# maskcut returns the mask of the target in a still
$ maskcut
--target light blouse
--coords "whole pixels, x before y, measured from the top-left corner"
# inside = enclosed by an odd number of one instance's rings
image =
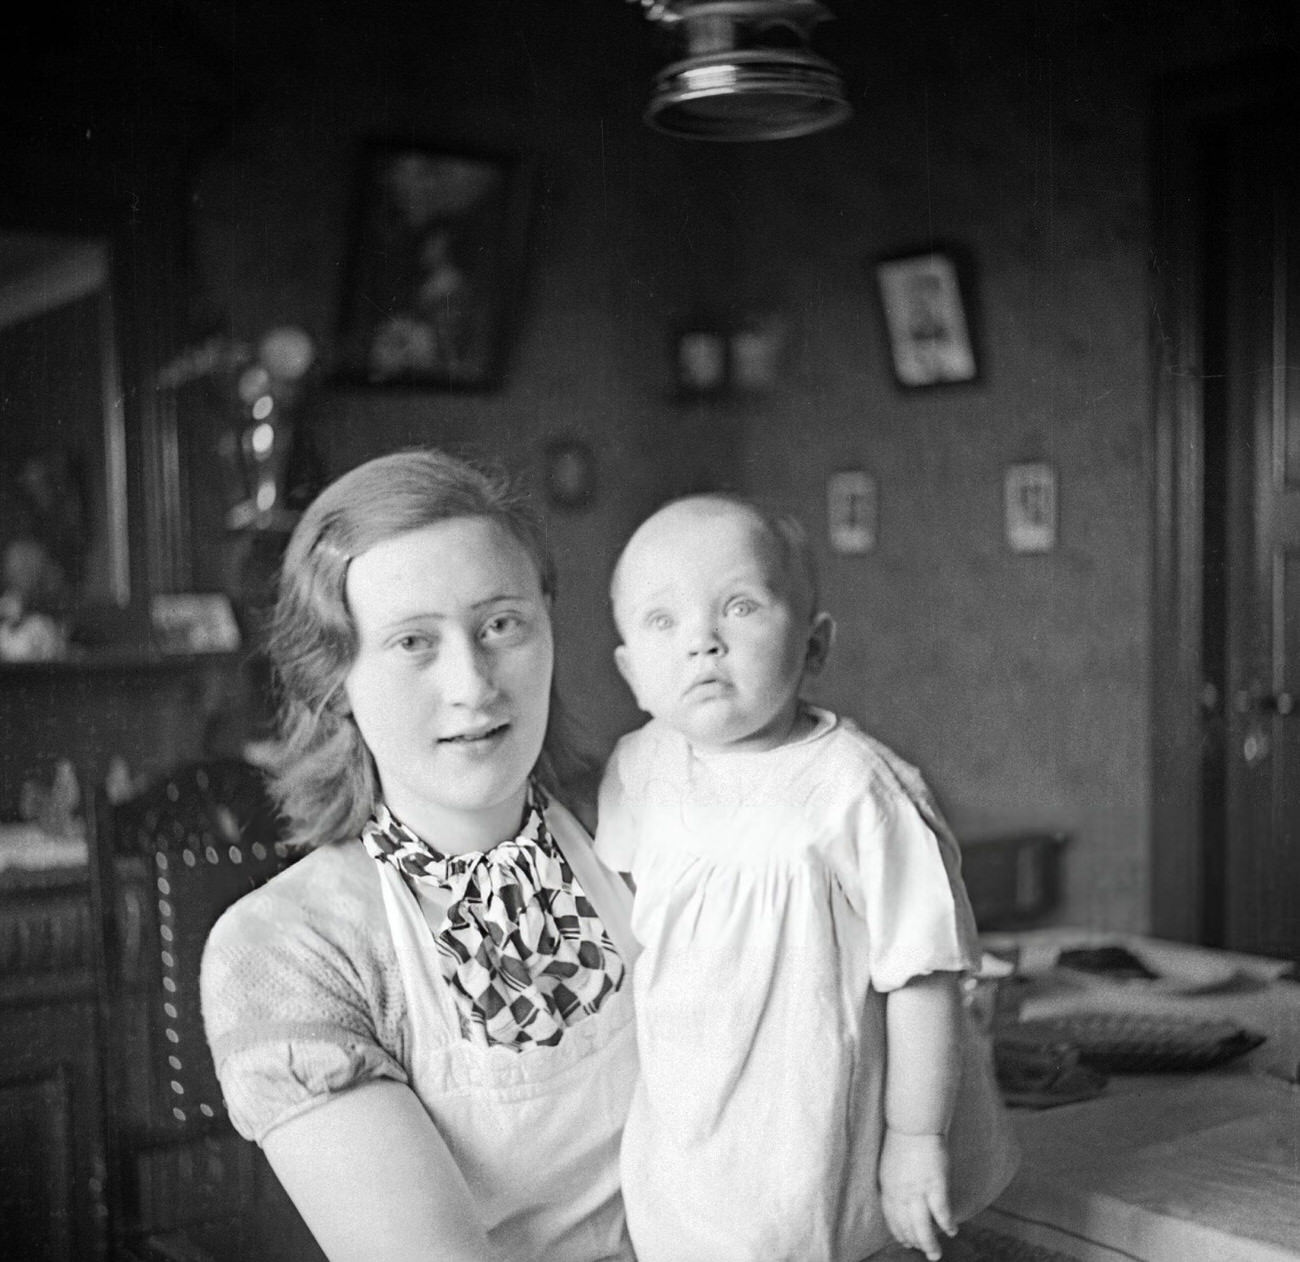
[[[497,1257],[504,1262],[632,1262],[619,1190],[617,1148],[637,1068],[630,988],[622,986],[552,1046],[485,1046],[463,1036],[459,1012],[445,981],[433,932],[446,909],[436,891],[415,891],[392,865],[376,863],[358,841],[317,849],[225,912],[207,939],[201,981],[205,1026],[231,1120],[241,1134],[260,1142],[272,1129],[362,1082],[385,1077],[406,1084],[421,1101],[465,1178]],[[637,950],[627,926],[628,891],[595,860],[587,834],[566,810],[551,802],[545,821],[587,896],[629,962]]]

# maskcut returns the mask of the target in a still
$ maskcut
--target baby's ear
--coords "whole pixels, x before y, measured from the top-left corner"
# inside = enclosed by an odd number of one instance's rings
[[[835,639],[836,627],[834,620],[828,613],[820,612],[814,616],[809,631],[805,657],[805,673],[814,675],[820,672],[828,658]]]

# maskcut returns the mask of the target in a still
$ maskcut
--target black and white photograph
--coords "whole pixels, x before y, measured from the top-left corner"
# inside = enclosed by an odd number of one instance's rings
[[[429,0],[126,0],[14,11],[0,83],[0,1033],[0,1255],[35,1262],[1300,1262],[1300,7],[1292,0],[988,0],[507,0],[454,4]]]

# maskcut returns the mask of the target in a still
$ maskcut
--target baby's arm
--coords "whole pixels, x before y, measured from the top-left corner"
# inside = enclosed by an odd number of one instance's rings
[[[885,1083],[885,1135],[880,1161],[881,1204],[890,1230],[901,1243],[922,1250],[930,1260],[942,1256],[935,1227],[952,1236],[956,1230],[948,1202],[948,1164],[946,1134],[951,1117],[960,1069],[958,1041],[961,1002],[956,973],[936,973],[915,979],[886,996],[887,1061]]]

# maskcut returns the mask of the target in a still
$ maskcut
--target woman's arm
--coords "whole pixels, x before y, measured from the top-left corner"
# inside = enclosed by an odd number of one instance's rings
[[[270,1164],[330,1262],[490,1262],[495,1257],[463,1176],[418,1098],[407,1086],[390,1080],[375,1080],[361,1084],[272,1129],[262,1143]]]
[[[916,979],[886,996],[887,1053],[884,1108],[886,1131],[880,1166],[882,1204],[889,1226],[899,1240],[924,1252],[931,1260],[941,1256],[934,1225],[950,1236],[955,1233],[948,1197],[946,1136],[954,1105],[960,1071],[959,1045],[960,999],[957,974],[937,973]]]

